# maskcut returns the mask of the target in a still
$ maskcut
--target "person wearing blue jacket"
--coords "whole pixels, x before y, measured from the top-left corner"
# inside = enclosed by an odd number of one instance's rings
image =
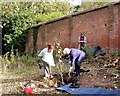
[[[70,55],[69,60],[70,67],[69,72],[70,74],[72,72],[73,68],[73,66],[75,66],[75,70],[76,74],[75,76],[79,77],[80,75],[80,67],[82,63],[86,57],[86,53],[84,51],[73,48],[66,48],[63,50],[63,54],[68,55]]]

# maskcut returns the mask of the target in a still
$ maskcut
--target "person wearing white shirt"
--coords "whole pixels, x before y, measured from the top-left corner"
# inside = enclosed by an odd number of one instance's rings
[[[53,75],[50,74],[52,73],[51,70],[52,65],[54,68],[55,65],[53,55],[53,51],[54,47],[50,44],[48,44],[48,47],[43,49],[38,55],[39,59],[40,57],[41,62],[41,66],[45,68],[44,69],[45,77],[49,77],[48,78]]]

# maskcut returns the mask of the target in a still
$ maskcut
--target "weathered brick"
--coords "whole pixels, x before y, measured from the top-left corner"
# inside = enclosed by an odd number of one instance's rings
[[[98,8],[91,10],[75,13],[69,15],[62,18],[60,18],[56,20],[49,21],[45,23],[41,24],[35,27],[39,27],[38,37],[37,44],[37,51],[39,51],[43,48],[47,46],[45,45],[50,42],[53,43],[54,43],[56,38],[61,41],[62,48],[69,47],[79,48],[78,47],[78,38],[80,34],[81,33],[85,33],[85,34],[87,38],[87,43],[90,48],[96,46],[101,46],[104,50],[109,51],[116,51],[120,50],[120,10],[120,2],[113,4],[99,8]],[[33,32],[31,28],[30,27],[28,34],[28,38],[26,46],[26,52],[32,52],[33,44],[32,32]],[[33,26],[32,28],[34,28]]]

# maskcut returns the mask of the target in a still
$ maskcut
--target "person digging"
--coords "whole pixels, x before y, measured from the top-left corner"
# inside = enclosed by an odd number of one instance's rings
[[[39,58],[41,63],[39,65],[40,70],[42,66],[44,69],[44,74],[46,79],[50,77],[51,78],[53,78],[51,70],[52,69],[50,68],[55,66],[53,55],[54,46],[52,44],[48,44],[48,46],[41,51],[38,55],[38,59]]]
[[[73,66],[75,66],[75,71],[74,69],[75,73],[75,76],[78,77],[80,76],[80,67],[82,63],[85,59],[86,57],[86,53],[84,51],[73,48],[69,49],[71,48],[66,48],[63,50],[63,54],[66,55],[70,55],[69,58],[69,65],[70,63],[69,74],[68,74],[70,77],[70,74],[73,70]]]

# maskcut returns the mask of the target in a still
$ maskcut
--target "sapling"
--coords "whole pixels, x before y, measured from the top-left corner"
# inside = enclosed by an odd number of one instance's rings
[[[56,48],[55,55],[55,60],[58,65],[57,67],[59,71],[62,81],[62,84],[64,84],[63,75],[63,69],[62,71],[63,65],[64,65],[62,60],[61,59],[63,53],[62,50],[60,43],[60,41],[56,40],[55,43],[55,50]]]

